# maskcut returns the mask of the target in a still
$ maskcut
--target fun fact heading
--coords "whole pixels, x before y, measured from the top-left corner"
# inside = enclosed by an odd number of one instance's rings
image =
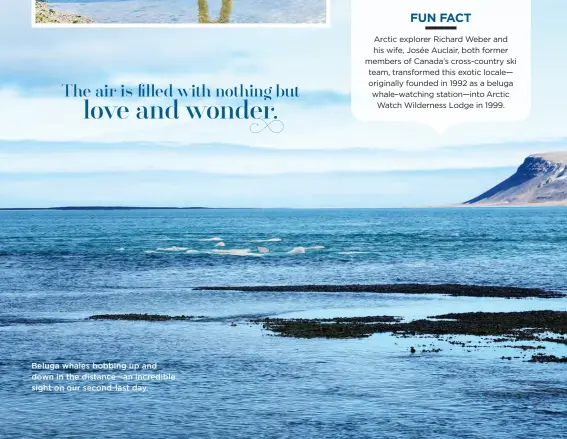
[[[410,17],[412,22],[429,23],[468,23],[471,21],[472,13],[411,13]]]

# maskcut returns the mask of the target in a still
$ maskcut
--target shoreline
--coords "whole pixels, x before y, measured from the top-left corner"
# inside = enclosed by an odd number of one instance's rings
[[[80,15],[58,12],[50,8],[47,0],[35,0],[35,24],[85,24],[96,23],[92,19]]]
[[[566,202],[548,203],[516,204],[475,204],[473,205],[461,204],[428,205],[406,206],[366,207],[262,207],[219,207],[197,206],[176,207],[174,206],[64,206],[42,207],[0,207],[0,211],[22,211],[63,210],[195,210],[199,209],[218,210],[322,210],[393,210],[424,209],[447,209],[456,208],[479,209],[503,209],[508,208],[512,209],[533,208],[543,207],[544,208],[560,208],[567,207],[567,200]]]
[[[545,207],[567,207],[567,200],[563,201],[550,202],[532,203],[472,203],[474,204],[461,203],[441,205],[422,206],[422,208],[522,208]]]

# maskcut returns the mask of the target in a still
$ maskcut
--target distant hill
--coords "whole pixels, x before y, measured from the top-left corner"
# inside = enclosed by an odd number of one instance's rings
[[[529,156],[512,176],[481,195],[464,203],[471,205],[513,205],[546,204],[567,205],[567,151],[536,154]]]
[[[182,210],[205,209],[210,209],[206,207],[148,207],[126,206],[63,206],[61,207],[35,208],[0,208],[0,210]]]

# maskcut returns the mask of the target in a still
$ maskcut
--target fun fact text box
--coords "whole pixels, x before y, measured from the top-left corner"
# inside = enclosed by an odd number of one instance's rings
[[[373,0],[357,0],[351,2],[352,35],[351,42],[351,71],[352,111],[355,117],[364,121],[413,121],[428,124],[441,133],[450,127],[464,122],[516,121],[525,119],[529,114],[531,106],[531,0],[483,0],[465,1],[443,0],[401,0],[386,3]]]

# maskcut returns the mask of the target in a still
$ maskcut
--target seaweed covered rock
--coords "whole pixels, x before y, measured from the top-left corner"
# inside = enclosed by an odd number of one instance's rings
[[[193,316],[187,316],[183,315],[179,316],[159,315],[145,314],[136,314],[133,313],[129,314],[110,314],[94,315],[89,317],[90,320],[119,320],[142,321],[160,321],[183,320],[190,320],[196,318]]]
[[[376,333],[392,333],[400,337],[427,335],[437,336],[444,335],[503,336],[507,340],[520,340],[541,341],[544,333],[567,334],[567,311],[528,311],[526,312],[512,312],[490,313],[483,312],[469,313],[454,313],[434,316],[404,323],[399,317],[385,316],[324,319],[269,319],[253,320],[253,322],[263,324],[264,328],[286,337],[311,338],[364,338]],[[545,341],[556,341],[553,337],[545,336]],[[564,340],[559,338],[559,344]]]
[[[554,355],[550,355],[538,354],[539,355],[535,355],[528,361],[530,362],[545,363],[567,363],[567,357],[558,357]]]

